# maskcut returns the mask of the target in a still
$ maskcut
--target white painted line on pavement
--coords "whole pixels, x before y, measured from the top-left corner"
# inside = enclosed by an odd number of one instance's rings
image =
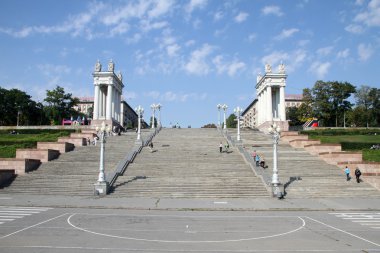
[[[70,213],[65,213],[63,214],[50,219],[44,221],[36,224],[19,230],[4,236],[0,237],[0,239],[2,239],[18,233],[26,230],[37,226],[48,222],[59,218],[68,214]]]
[[[229,202],[223,201],[214,201],[214,204],[226,204]]]
[[[7,216],[9,215],[5,216],[0,215],[0,218],[16,218],[14,219],[19,218],[23,218],[23,216]]]
[[[0,218],[0,221],[12,221],[15,219],[5,218]]]
[[[95,232],[84,228],[78,227],[71,223],[71,218],[77,214],[78,213],[75,213],[70,215],[67,219],[68,224],[74,228],[86,232],[97,235],[103,236],[120,239],[123,239],[139,241],[155,242],[174,243],[210,243],[231,242],[235,242],[248,241],[262,239],[272,238],[287,235],[295,232],[299,230],[304,228],[306,224],[304,219],[298,216],[296,218],[300,219],[302,221],[302,225],[295,229],[282,233],[265,236],[248,238],[224,240],[207,240],[203,241],[195,240],[194,241],[186,240],[181,241],[181,240],[176,241],[170,240],[147,239],[141,238],[127,237],[108,234]],[[263,216],[257,216],[257,218],[263,218]],[[210,216],[207,218],[216,218],[211,216]],[[253,216],[249,217],[253,219]],[[279,217],[278,215],[277,218]]]
[[[322,222],[306,216],[304,217],[307,218],[315,222],[319,223],[328,227],[336,230],[341,232],[352,236],[367,242],[379,247],[380,247],[380,244],[378,244],[374,242],[368,240],[359,236],[355,235],[351,233],[338,228],[332,226],[324,223]]]

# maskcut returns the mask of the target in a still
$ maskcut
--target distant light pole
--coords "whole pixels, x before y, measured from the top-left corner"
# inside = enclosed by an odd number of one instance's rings
[[[159,111],[158,116],[158,126],[161,127],[161,110],[162,106],[159,102],[156,106],[156,107],[158,110]]]
[[[150,128],[154,129],[155,127],[155,111],[157,107],[157,106],[156,104],[152,104],[150,107],[152,110],[152,127]]]
[[[282,192],[280,192],[279,187],[280,184],[278,176],[277,159],[277,145],[280,138],[280,131],[281,131],[280,127],[275,124],[272,125],[272,126],[268,128],[269,133],[272,135],[273,143],[273,171],[272,182],[271,182],[273,189],[273,194],[278,196],[280,197],[282,196]]]
[[[144,110],[140,105],[136,108],[135,109],[135,110],[138,115],[138,130],[137,141],[140,141],[141,139],[141,118],[144,112]]]
[[[240,131],[240,115],[242,111],[243,110],[239,107],[236,107],[234,110],[235,113],[237,118],[237,141],[240,141],[241,140]]]
[[[226,111],[228,107],[225,103],[224,105],[223,103],[222,108],[224,111],[224,125],[223,129],[227,130],[225,129],[227,129],[226,124]]]
[[[100,140],[101,144],[100,149],[100,156],[99,173],[98,180],[96,184],[94,185],[95,187],[95,194],[98,195],[106,195],[108,191],[108,181],[107,183],[105,176],[104,159],[104,155],[105,145],[104,147],[105,141],[106,133],[110,131],[110,130],[109,126],[106,126],[104,121],[103,121],[100,128],[96,126],[96,131],[101,133],[100,134]]]
[[[23,112],[19,109],[17,113],[17,126],[19,126],[19,120],[20,116],[22,113]]]
[[[218,114],[218,127],[219,129],[221,125],[220,118],[221,118],[220,115],[220,110],[222,107],[222,105],[221,104],[217,104]]]

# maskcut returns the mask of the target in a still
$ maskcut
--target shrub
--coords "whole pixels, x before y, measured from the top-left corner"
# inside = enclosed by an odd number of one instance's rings
[[[373,146],[371,145],[375,145],[379,143],[375,143],[355,142],[341,142],[342,151],[343,150],[356,150],[371,149],[369,148]]]

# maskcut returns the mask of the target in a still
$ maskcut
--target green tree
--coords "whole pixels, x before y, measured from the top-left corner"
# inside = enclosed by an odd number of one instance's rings
[[[63,118],[69,118],[73,115],[77,114],[73,108],[73,106],[77,105],[79,102],[78,98],[73,98],[71,93],[65,93],[64,88],[58,86],[53,90],[47,90],[46,97],[44,100],[47,104],[45,107],[45,112],[48,118],[52,123],[57,124],[61,124]]]
[[[356,89],[353,85],[347,82],[324,82],[320,80],[315,83],[315,84],[311,91],[312,99],[312,105],[313,111],[316,117],[318,117],[320,121],[323,126],[338,126],[340,122],[344,123],[343,119],[346,112],[351,109],[352,105],[347,99],[353,94],[355,93]]]
[[[373,126],[380,126],[380,89],[378,88],[372,88],[369,93],[369,98],[371,111],[371,115],[373,119]]]
[[[34,125],[38,124],[41,117],[37,117],[42,114],[42,109],[41,105],[32,100],[30,95],[29,95],[23,91],[17,89],[13,89],[7,90],[0,87],[0,101],[2,101],[0,104],[0,125]]]
[[[286,117],[289,121],[289,125],[292,126],[298,126],[303,124],[305,122],[303,122],[298,119],[300,118],[299,116],[300,112],[299,108],[295,107],[287,107],[286,110]]]
[[[236,128],[237,124],[237,120],[236,122],[237,116],[236,118],[235,114],[231,114],[226,120],[226,124],[227,128]]]

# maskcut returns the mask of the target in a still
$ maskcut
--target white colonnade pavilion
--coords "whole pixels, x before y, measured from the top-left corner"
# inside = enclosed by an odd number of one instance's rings
[[[121,125],[122,114],[121,109],[121,99],[122,91],[124,86],[122,80],[122,74],[119,72],[117,75],[114,73],[115,65],[111,59],[108,65],[107,71],[102,71],[102,66],[99,61],[97,61],[93,75],[94,79],[94,97],[93,120],[93,125],[100,125],[104,121],[111,126],[116,125]]]
[[[286,80],[287,76],[285,72],[285,65],[280,63],[277,73],[273,73],[270,65],[266,63],[265,68],[265,72],[264,76],[259,75],[257,76],[256,93],[258,101],[257,104],[257,124],[258,128],[264,130],[266,129],[275,122],[280,126],[282,130],[288,130],[288,122],[286,121],[285,102],[285,92]]]

